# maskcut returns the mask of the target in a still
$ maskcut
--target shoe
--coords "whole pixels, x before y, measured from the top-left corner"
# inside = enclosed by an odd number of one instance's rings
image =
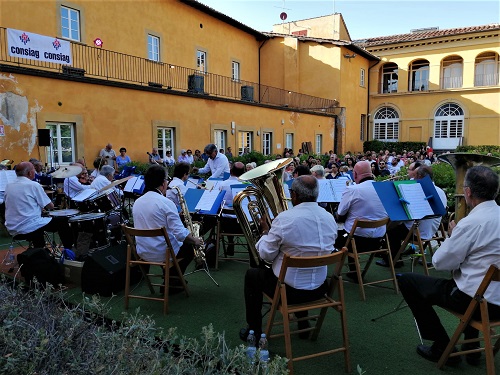
[[[470,365],[474,366],[478,366],[480,364],[481,356],[482,358],[481,352],[474,352],[476,353],[471,353],[465,354],[465,358],[467,363]],[[468,343],[466,344],[462,344],[461,349],[463,351],[478,349],[480,348],[479,344],[475,343]]]
[[[427,263],[427,267],[433,267],[433,266],[432,262],[425,262]],[[422,259],[419,259],[418,263],[419,265],[423,265],[423,263]]]
[[[357,274],[355,271],[350,271],[345,274],[345,276],[351,280],[352,282],[360,284],[359,283],[359,282]]]
[[[230,256],[234,256],[234,243],[229,243],[226,250],[226,255]]]
[[[434,362],[438,362],[443,352],[444,351],[438,350],[433,346],[419,345],[417,347],[417,353],[424,358],[430,361]],[[462,361],[460,356],[455,357],[449,357],[446,363],[449,366],[453,366],[457,365]],[[458,351],[455,348],[453,351],[454,352]]]
[[[299,331],[300,330],[310,328],[310,324],[308,320],[302,320],[297,322]],[[311,332],[312,331],[308,331],[306,332],[300,332],[298,335],[300,339],[304,339],[305,340],[309,339]]]
[[[376,261],[376,265],[384,267],[389,267],[389,262],[385,260],[381,259],[383,260],[380,260]],[[401,268],[404,266],[404,262],[401,260],[399,260],[394,264],[394,268]]]

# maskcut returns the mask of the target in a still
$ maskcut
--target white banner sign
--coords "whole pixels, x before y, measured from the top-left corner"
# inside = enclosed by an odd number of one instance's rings
[[[12,29],[7,29],[8,39],[8,50],[9,56],[36,60],[40,61],[72,65],[71,46],[70,42],[58,39],[24,31]]]

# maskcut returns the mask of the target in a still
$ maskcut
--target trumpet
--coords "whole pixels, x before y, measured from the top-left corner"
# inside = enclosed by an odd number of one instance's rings
[[[171,189],[176,191],[181,209],[183,213],[186,226],[188,230],[189,230],[193,237],[197,238],[201,238],[200,233],[201,225],[197,222],[193,222],[190,215],[187,204],[179,187],[174,185]],[[202,266],[205,264],[206,258],[204,250],[204,245],[198,246],[193,245],[194,259],[196,266]]]

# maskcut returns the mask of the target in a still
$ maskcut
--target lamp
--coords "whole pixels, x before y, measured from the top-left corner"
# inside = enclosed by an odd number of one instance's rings
[[[357,55],[354,53],[351,55],[347,53],[347,54],[342,55],[345,56],[343,57],[349,59],[349,62],[353,57],[354,59]]]

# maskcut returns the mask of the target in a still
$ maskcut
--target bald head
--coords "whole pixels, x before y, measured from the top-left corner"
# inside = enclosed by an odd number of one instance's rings
[[[31,179],[33,178],[31,177],[30,176],[30,172],[34,171],[34,167],[32,163],[28,162],[20,162],[16,167],[16,175],[20,177],[27,177]]]
[[[245,167],[244,163],[240,162],[235,162],[232,167],[230,171],[230,173],[232,176],[239,177],[245,172]]]
[[[361,161],[357,163],[356,163],[354,167],[354,178],[356,183],[359,183],[361,180],[372,177],[371,163],[368,161]]]

